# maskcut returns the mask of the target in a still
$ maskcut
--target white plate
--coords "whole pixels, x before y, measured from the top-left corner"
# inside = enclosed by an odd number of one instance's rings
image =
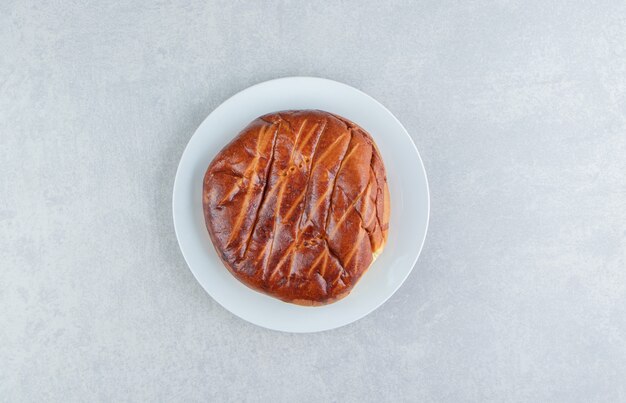
[[[426,174],[418,151],[404,127],[386,108],[369,96],[350,86],[326,79],[306,77],[288,77],[264,82],[245,89],[224,102],[209,115],[199,127],[189,142],[181,158],[175,180],[173,194],[173,214],[175,230],[182,253],[193,274],[206,291],[223,307],[243,319],[260,326],[285,332],[313,332],[337,328],[362,318],[384,303],[403,283],[411,271],[420,253],[427,230],[429,214],[429,194]],[[391,214],[388,238],[384,251],[347,297],[335,303],[319,307],[304,307],[286,303],[251,290],[234,278],[222,264],[211,242],[205,226],[202,207],[202,186],[204,173],[213,157],[251,121],[262,114],[289,109],[320,109],[343,116],[355,122],[370,133],[379,147],[387,172],[391,201]]]

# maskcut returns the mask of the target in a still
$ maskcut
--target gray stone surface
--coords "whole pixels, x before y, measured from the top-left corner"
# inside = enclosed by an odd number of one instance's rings
[[[0,401],[274,401],[279,402],[480,401],[626,401],[626,6],[625,2],[499,1],[310,2],[176,1],[147,2],[3,0],[0,9]],[[407,127],[421,152],[428,172],[432,195],[431,226],[421,258],[404,286],[379,310],[350,326],[320,334],[294,335],[268,331],[239,320],[216,304],[196,283],[179,252],[172,226],[171,193],[176,166],[187,140],[207,114],[230,95],[254,83],[291,74],[321,76],[355,85],[384,103]]]

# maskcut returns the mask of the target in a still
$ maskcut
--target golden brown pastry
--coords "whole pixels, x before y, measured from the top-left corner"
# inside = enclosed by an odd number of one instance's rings
[[[214,158],[205,174],[203,186],[203,207],[207,229],[220,258],[235,277],[251,288],[288,302],[304,305],[319,305],[331,303],[347,295],[383,248],[387,236],[390,203],[385,171],[381,157],[370,135],[357,125],[342,117],[318,110],[300,110],[273,113],[258,118],[252,122]]]

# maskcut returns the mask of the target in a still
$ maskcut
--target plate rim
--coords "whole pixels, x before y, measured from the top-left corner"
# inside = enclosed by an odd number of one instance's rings
[[[180,156],[176,171],[172,192],[172,216],[175,235],[179,249],[189,270],[202,288],[215,302],[228,312],[240,319],[259,327],[275,331],[287,333],[315,333],[337,329],[357,321],[367,316],[387,302],[399,289],[413,271],[422,253],[429,229],[431,204],[430,189],[427,172],[421,155],[413,139],[405,127],[391,111],[380,102],[368,94],[350,85],[331,79],[313,76],[286,76],[263,81],[249,86],[231,95],[208,113],[189,138]],[[181,165],[193,139],[211,116],[219,109],[225,108],[236,98],[261,86],[274,84],[280,81],[303,81],[322,81],[328,84],[341,86],[356,92],[381,108],[390,116],[401,129],[403,133],[408,139],[413,148],[424,178],[426,205],[426,213],[424,230],[417,251],[408,271],[388,295],[370,309],[346,322],[313,330],[288,330],[262,324],[241,316],[224,305],[209,292],[191,266],[182,244],[176,217],[176,193],[181,180]]]

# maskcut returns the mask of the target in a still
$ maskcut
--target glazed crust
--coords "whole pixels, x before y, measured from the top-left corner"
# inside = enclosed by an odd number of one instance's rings
[[[279,112],[262,116],[253,121],[214,158],[205,174],[203,186],[203,207],[207,229],[218,254],[230,272],[239,280],[251,288],[288,302],[304,305],[323,305],[341,299],[350,292],[385,244],[389,219],[389,196],[385,171],[381,157],[370,135],[360,127],[344,118],[317,109]]]

